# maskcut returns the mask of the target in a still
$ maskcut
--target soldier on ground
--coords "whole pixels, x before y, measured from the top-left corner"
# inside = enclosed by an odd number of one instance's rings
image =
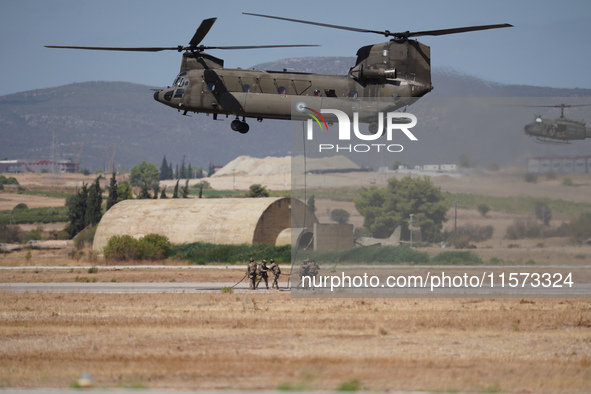
[[[299,271],[300,277],[300,283],[298,287],[303,285],[304,282],[303,277],[309,277],[310,281],[306,283],[306,287],[308,287],[307,283],[311,283],[311,280],[317,276],[319,270],[319,266],[314,260],[310,259],[304,259]]]
[[[266,286],[267,290],[269,289],[268,282],[268,273],[269,269],[266,265],[266,260],[262,260],[262,263],[258,266],[258,270],[257,275],[259,278],[256,284],[256,288],[258,288],[259,283],[264,279]]]
[[[319,265],[314,261],[316,260],[310,260],[309,265],[309,275],[314,278],[315,277],[318,275],[319,269]]]
[[[254,260],[253,258],[250,258],[250,261],[246,272],[249,278],[250,286],[250,290],[256,290],[255,280],[256,280],[258,265]]]
[[[270,259],[271,266],[270,264],[269,269],[274,275],[274,280],[273,278],[272,288],[276,288],[278,291],[278,280],[281,273],[280,266],[276,263],[275,263],[274,259]]]

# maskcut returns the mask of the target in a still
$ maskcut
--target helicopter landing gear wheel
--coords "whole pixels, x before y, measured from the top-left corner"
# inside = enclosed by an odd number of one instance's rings
[[[248,133],[249,130],[249,126],[246,122],[242,121],[241,124],[239,131],[239,133],[244,134]]]
[[[249,126],[245,121],[241,121],[237,119],[235,119],[235,120],[231,122],[231,126],[232,130],[236,131],[242,134],[246,134],[249,130]]]
[[[231,129],[234,131],[239,131],[241,127],[242,122],[241,122],[237,119],[236,119],[231,122]]]
[[[378,124],[374,123],[370,123],[372,124],[369,124],[368,130],[371,134],[375,134],[377,133],[379,128],[378,129]]]

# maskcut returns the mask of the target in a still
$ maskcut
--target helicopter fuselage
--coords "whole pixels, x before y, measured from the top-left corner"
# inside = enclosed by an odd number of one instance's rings
[[[525,126],[524,129],[525,134],[528,135],[547,139],[564,141],[573,140],[583,140],[587,138],[591,138],[591,129],[586,127],[586,123],[582,120],[577,120],[565,118],[549,119],[544,119],[540,117],[536,117],[535,121]]]
[[[404,98],[419,98],[432,90],[430,68],[429,47],[414,40],[392,40],[385,43],[362,47],[357,54],[357,62],[347,75],[339,75],[278,71],[271,71],[223,68],[223,60],[204,53],[184,53],[180,72],[172,85],[155,93],[154,98],[159,102],[183,112],[185,116],[189,112],[213,114],[215,119],[220,115],[262,119],[294,119],[294,102],[304,100],[307,106],[319,110],[323,108],[337,108],[347,113],[360,112],[360,120],[370,122],[369,118],[379,112],[392,111],[409,103]]]

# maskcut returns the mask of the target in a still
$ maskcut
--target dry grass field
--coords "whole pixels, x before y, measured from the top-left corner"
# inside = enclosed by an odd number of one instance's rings
[[[591,300],[434,299],[291,299],[289,294],[60,294],[48,293],[24,294],[2,293],[0,302],[0,387],[69,387],[84,371],[91,372],[96,387],[162,387],[204,389],[285,389],[330,390],[345,386],[368,390],[406,390],[496,392],[589,392],[591,386]]]
[[[288,293],[172,294],[0,293],[0,387],[72,387],[83,372],[92,373],[95,387],[147,387],[151,388],[332,390],[342,388],[379,391],[400,390],[537,393],[542,392],[591,393],[591,299],[292,299]],[[197,269],[169,268],[113,269],[105,259],[73,259],[68,256],[72,249],[22,251],[0,255],[0,267],[17,266],[17,270],[0,270],[0,284],[20,282],[232,282],[244,277],[243,269]],[[495,258],[522,264],[534,259],[536,265],[561,264],[588,266],[591,261],[591,247],[574,245],[566,238],[504,240],[505,229],[520,215],[492,211],[482,218],[476,210],[458,209],[458,222],[494,226],[494,238],[478,244],[476,252],[485,261]],[[547,197],[576,202],[591,202],[591,177],[579,175],[571,176],[576,187],[565,187],[560,180],[539,180],[537,184],[525,184],[522,176],[473,174],[464,178],[437,177],[432,180],[445,191],[505,197]],[[384,185],[389,174],[362,174],[310,175],[308,187]],[[81,182],[93,182],[94,176],[65,175],[53,180],[44,175],[26,174],[18,177],[20,183],[33,190],[61,189],[74,190]],[[63,199],[0,192],[0,209],[10,209],[22,201],[31,207],[64,205]],[[289,173],[255,177],[236,177],[236,188],[243,190],[258,182],[274,190],[291,189]],[[341,208],[351,212],[350,222],[360,227],[363,221],[351,202],[316,199],[320,222],[329,222],[329,209]],[[225,176],[210,179],[214,189],[233,189],[234,178]],[[421,249],[433,256],[443,251],[435,246]],[[63,270],[28,268],[38,266],[66,266]],[[185,261],[169,260],[164,265],[188,265]],[[96,274],[81,266],[98,266]],[[556,223],[570,219],[554,216]]]

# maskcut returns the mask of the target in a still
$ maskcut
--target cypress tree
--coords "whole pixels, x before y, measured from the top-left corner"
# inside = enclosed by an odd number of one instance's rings
[[[102,216],[102,190],[100,186],[100,175],[91,186],[88,190],[87,203],[85,217],[85,227],[90,226],[94,226],[98,224]]]
[[[185,185],[182,190],[182,198],[188,198],[189,194],[189,179],[187,179]]]
[[[160,195],[160,199],[164,199],[168,198],[166,194],[166,190],[167,186],[165,185]]]
[[[85,228],[85,219],[88,195],[88,190],[87,186],[84,182],[81,189],[77,191],[72,204],[70,205],[68,215],[70,222],[66,229],[68,233],[72,238]]]
[[[207,177],[211,177],[215,172],[215,166],[214,164],[210,162],[208,169],[208,172]]]
[[[198,167],[196,171],[195,172],[195,177],[196,179],[200,179],[204,177],[203,169],[199,167]]]
[[[138,196],[137,195],[137,199],[151,199],[152,197],[149,191],[149,188],[147,184],[145,183],[144,183],[141,188],[141,190]]]
[[[160,169],[159,178],[159,180],[163,180],[170,179],[169,177],[168,179],[168,173],[169,167],[166,159],[166,155],[164,155]]]
[[[185,179],[187,178],[185,162],[185,156],[183,156],[181,163],[181,165],[179,173],[179,179]]]
[[[174,199],[175,198],[179,198],[179,181],[178,179],[174,189],[172,198]]]
[[[192,179],[193,177],[193,170],[191,164],[192,163],[189,163],[187,169],[186,174],[188,179]]]
[[[111,207],[117,203],[118,195],[117,188],[116,174],[117,173],[113,172],[110,182],[108,190],[108,194],[106,210],[108,211]]]

